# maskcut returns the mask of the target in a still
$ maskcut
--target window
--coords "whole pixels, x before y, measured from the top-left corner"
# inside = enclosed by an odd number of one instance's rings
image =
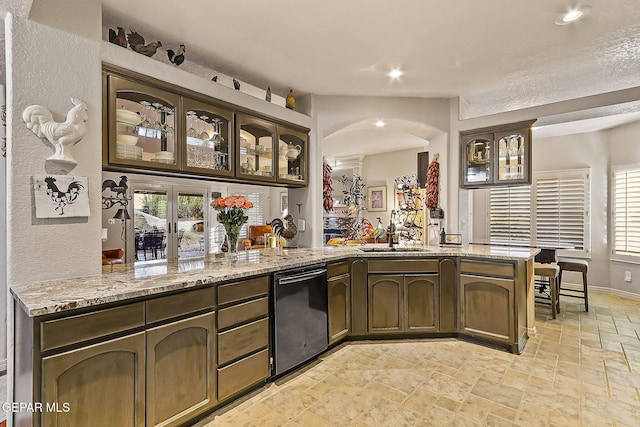
[[[613,258],[620,260],[628,260],[636,262],[640,261],[640,165],[631,165],[633,166],[614,167],[613,188]]]
[[[559,248],[571,245],[571,254],[575,256],[588,255],[590,248],[590,190],[588,169],[535,173],[533,186],[491,187],[489,206],[489,235],[491,243],[502,244],[544,246]]]
[[[572,251],[588,255],[590,250],[590,226],[589,177],[588,170],[572,170],[567,171],[536,174],[534,179],[536,195],[535,206],[535,240],[537,245],[544,245],[561,249],[565,244],[573,247]]]
[[[489,232],[491,242],[498,244],[508,244],[529,246],[531,243],[531,186],[527,185],[525,186],[503,187],[495,187],[491,188],[490,197],[490,228]]]

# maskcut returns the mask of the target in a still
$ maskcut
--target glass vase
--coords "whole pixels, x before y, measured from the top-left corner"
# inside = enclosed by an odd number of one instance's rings
[[[227,236],[228,250],[229,253],[237,253],[237,248],[238,240],[242,224],[238,225],[224,224],[226,235]]]

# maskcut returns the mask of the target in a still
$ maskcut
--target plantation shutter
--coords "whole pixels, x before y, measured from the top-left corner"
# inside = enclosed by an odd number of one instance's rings
[[[536,245],[558,248],[568,245],[572,245],[574,250],[588,252],[588,234],[589,226],[588,215],[588,174],[584,172],[580,173],[571,172],[561,174],[549,175],[541,174],[537,176],[535,181],[536,191]]]
[[[530,186],[518,186],[514,187],[495,187],[491,188],[490,197],[490,227],[489,231],[491,244],[503,244],[522,245],[529,246],[531,243],[531,190]]]
[[[248,237],[248,226],[253,225],[265,225],[265,210],[264,204],[266,199],[263,192],[255,191],[249,191],[246,196],[248,201],[252,202],[254,206],[246,211],[246,213],[249,218],[246,226],[242,228],[239,238],[243,239]]]
[[[640,256],[640,166],[636,166],[632,168],[617,168],[614,173],[614,255]]]

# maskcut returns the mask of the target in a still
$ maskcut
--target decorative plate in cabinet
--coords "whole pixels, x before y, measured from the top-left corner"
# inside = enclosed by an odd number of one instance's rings
[[[107,100],[107,108],[108,160],[109,164],[120,164],[155,169],[179,169],[179,151],[176,147],[179,139],[177,130],[180,124],[180,120],[176,120],[176,107],[179,103],[179,96],[175,94],[150,86],[109,74],[107,80],[108,93]]]

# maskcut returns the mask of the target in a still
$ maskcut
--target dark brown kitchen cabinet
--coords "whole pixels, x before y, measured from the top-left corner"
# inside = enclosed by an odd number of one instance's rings
[[[278,125],[277,129],[278,133],[277,179],[280,182],[290,184],[293,186],[302,185],[306,185],[308,181],[308,169],[307,167],[309,155],[309,137],[307,131],[286,126]]]
[[[349,262],[345,262],[328,265],[328,278],[327,282],[328,288],[328,317],[329,339],[329,345],[335,344],[348,336],[350,331],[351,315],[351,277],[349,273]]]
[[[106,92],[106,144],[108,164],[150,169],[179,170],[181,152],[178,146],[182,138],[181,128],[182,124],[181,119],[177,113],[180,102],[179,95],[139,81],[115,75],[107,74],[105,78]]]
[[[259,181],[275,181],[275,172],[277,151],[276,138],[276,125],[270,122],[240,113],[236,113],[235,119],[236,123],[236,176],[242,178],[246,178]]]
[[[233,125],[233,112],[226,108],[184,97],[182,101],[182,133],[185,137],[185,142],[182,146],[182,169],[185,171],[208,175],[229,177],[234,175],[234,163],[235,159]]]
[[[41,424],[35,420],[34,425],[41,425],[45,427],[64,426],[128,426],[145,427],[145,339],[144,332],[127,336],[84,347],[42,358],[42,398],[37,401],[55,403],[60,406],[54,411],[43,411],[41,415]]]
[[[438,259],[386,259],[382,260],[370,260],[368,264],[368,332],[373,334],[382,333],[437,332],[439,327],[439,288]]]
[[[518,310],[524,310],[524,308],[516,306],[517,292],[523,292],[516,287],[516,264],[504,262],[492,262],[463,259],[460,264],[460,292],[461,332],[468,335],[502,342],[506,344],[512,344],[517,342],[519,330],[518,323]]]
[[[216,395],[217,389],[216,385],[215,316],[214,312],[207,313],[153,328],[147,331],[146,344],[147,369],[146,408],[146,426],[170,426],[179,425],[214,406],[217,402]]]
[[[271,370],[269,351],[270,334],[269,329],[269,291],[270,283],[269,276],[262,276],[241,281],[222,285],[217,287],[218,307],[217,361],[218,385],[218,400],[222,401],[258,383],[263,382],[269,377]]]
[[[438,330],[439,316],[439,300],[438,295],[439,281],[438,274],[383,275],[369,275],[369,333],[409,332],[434,332]]]
[[[404,318],[403,313],[404,309],[403,298],[403,275],[369,275],[368,282],[368,333],[379,333],[402,332],[404,329]]]
[[[531,126],[535,120],[460,132],[461,150],[461,188],[479,188],[489,186],[525,185],[531,183]]]
[[[239,106],[108,64],[103,64],[103,167],[108,170],[128,172],[153,170],[154,174],[174,176],[194,175],[246,183],[253,183],[287,187],[302,187],[308,185],[309,129],[276,118],[266,117]]]

